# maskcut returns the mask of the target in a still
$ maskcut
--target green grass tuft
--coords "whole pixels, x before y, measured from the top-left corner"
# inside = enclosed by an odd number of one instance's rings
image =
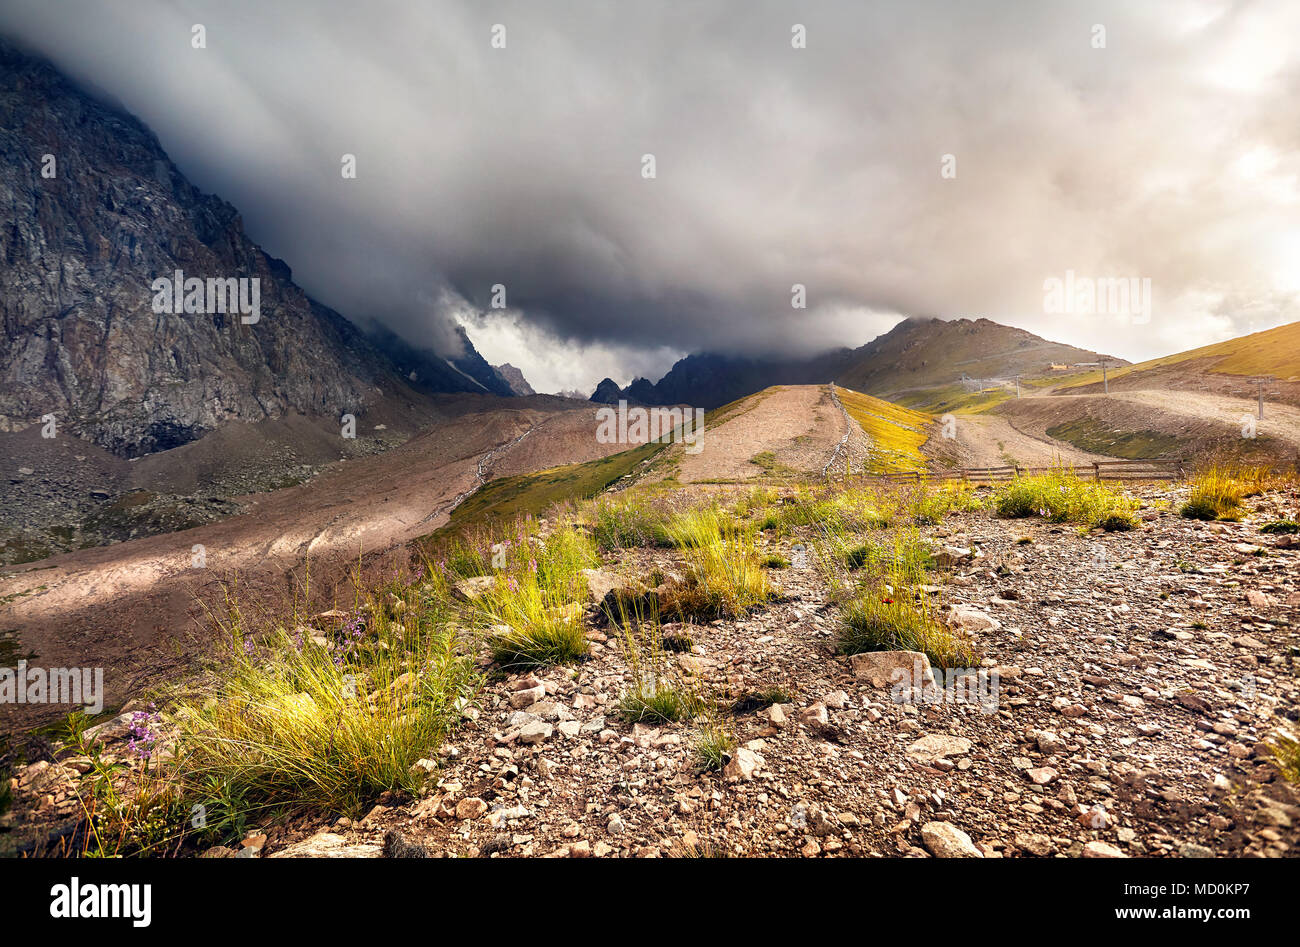
[[[975,656],[971,648],[959,639],[924,608],[914,604],[906,593],[892,593],[880,588],[868,588],[862,590],[842,607],[838,649],[845,654],[897,650],[916,651],[926,654],[932,664],[941,668],[968,667],[974,663]]]
[[[991,501],[994,511],[1000,516],[1012,518],[1041,517],[1052,523],[1077,523],[1092,527],[1101,527],[1110,531],[1132,529],[1138,524],[1133,515],[1138,506],[1137,501],[1125,495],[1122,489],[1111,484],[1081,479],[1068,470],[1059,467],[1045,474],[1018,478],[1000,486],[994,493]]]

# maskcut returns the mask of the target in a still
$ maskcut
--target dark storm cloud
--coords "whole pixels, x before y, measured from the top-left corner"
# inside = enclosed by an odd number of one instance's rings
[[[1300,30],[1293,2],[890,3],[381,3],[331,0],[105,4],[98,0],[16,0],[0,18],[0,25],[48,53],[62,68],[100,84],[150,125],[187,176],[238,206],[252,237],[293,266],[296,278],[314,295],[355,319],[378,318],[414,340],[449,346],[446,317],[457,311],[487,339],[529,338],[528,352],[553,364],[562,342],[622,358],[640,350],[671,354],[709,348],[780,351],[865,341],[903,314],[987,316],[1051,336],[1136,358],[1298,318],[1300,231],[1295,95],[1300,76],[1289,42]],[[1071,271],[1087,277],[1150,277],[1155,304],[1149,321],[1044,313],[1044,280]],[[506,285],[511,313],[481,313],[495,283]],[[790,309],[791,284],[808,286],[808,311]],[[357,155],[357,180],[340,177],[342,154]],[[206,26],[207,49],[190,48],[191,24]],[[807,49],[791,48],[792,24],[807,26]],[[658,179],[641,178],[642,154],[656,156]],[[957,178],[940,177],[942,155],[956,156]],[[506,49],[491,48],[491,28],[506,25]],[[1092,47],[1094,24],[1105,26],[1106,48]]]

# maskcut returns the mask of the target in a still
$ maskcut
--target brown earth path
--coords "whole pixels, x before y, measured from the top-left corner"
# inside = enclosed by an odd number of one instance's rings
[[[672,449],[680,460],[678,478],[683,484],[715,480],[749,480],[763,475],[764,467],[752,460],[755,456],[771,453],[773,464],[802,472],[820,474],[848,429],[843,414],[831,398],[828,386],[781,386],[770,388],[750,397],[704,432],[699,453],[691,454],[678,445]]]
[[[1037,437],[1016,428],[1007,418],[991,414],[955,414],[955,436],[952,449],[946,453],[953,466],[970,467],[1002,466],[1014,463],[1026,466],[1046,466],[1057,460],[1070,464],[1085,464],[1111,459],[1080,450],[1065,442],[1046,437]]]

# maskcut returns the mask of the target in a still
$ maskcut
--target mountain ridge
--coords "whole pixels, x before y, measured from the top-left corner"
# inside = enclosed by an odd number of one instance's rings
[[[656,384],[640,377],[621,390],[610,378],[603,380],[591,400],[610,404],[622,400],[651,405],[689,404],[711,409],[774,385],[801,385],[833,382],[873,396],[886,397],[912,389],[934,387],[959,381],[962,373],[975,378],[1046,373],[1053,362],[1096,361],[1098,353],[1042,338],[1025,330],[981,318],[947,320],[909,316],[875,339],[857,348],[840,347],[806,358],[792,359],[730,356],[712,352],[693,353],[678,361]],[[1107,355],[1113,365],[1126,365],[1128,361]]]
[[[386,393],[485,391],[510,396],[510,388],[468,343],[460,363],[413,382],[357,323],[314,299],[293,281],[289,265],[267,253],[246,234],[237,208],[192,184],[168,157],[154,132],[130,113],[77,84],[46,60],[0,37],[0,156],[11,170],[0,183],[0,198],[12,211],[0,235],[0,430],[18,431],[52,415],[58,426],[124,457],[136,457],[188,443],[232,420],[256,421],[298,412],[315,415],[360,414]],[[152,283],[177,271],[202,279],[258,279],[261,310],[253,323],[224,312],[156,313]]]

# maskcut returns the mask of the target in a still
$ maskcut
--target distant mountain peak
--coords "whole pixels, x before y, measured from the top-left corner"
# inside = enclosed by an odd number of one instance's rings
[[[529,396],[537,394],[526,379],[522,371],[509,363],[504,363],[500,365],[493,366],[494,371],[506,382],[515,396]]]
[[[963,373],[977,377],[1046,373],[1053,362],[1095,361],[1097,353],[1046,340],[1029,332],[984,318],[948,320],[914,316],[902,320],[888,331],[857,349],[839,348],[808,358],[744,357],[708,352],[693,354],[679,360],[657,384],[640,378],[621,391],[609,378],[604,380],[591,400],[614,404],[619,398],[651,405],[684,404],[711,409],[774,385],[824,384],[832,381],[868,394],[886,396],[907,390],[957,382]],[[1111,359],[1116,364],[1125,364],[1123,359]]]
[[[616,382],[606,376],[597,386],[590,398],[591,402],[607,404],[615,404],[621,399],[626,399]]]

